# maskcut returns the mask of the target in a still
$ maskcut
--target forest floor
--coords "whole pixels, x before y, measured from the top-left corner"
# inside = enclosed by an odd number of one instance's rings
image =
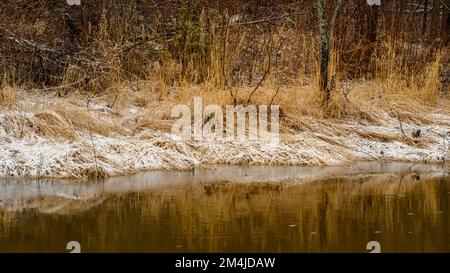
[[[259,141],[230,142],[174,141],[169,134],[174,120],[171,116],[171,107],[180,103],[192,105],[194,95],[203,97],[203,104],[216,103],[222,105],[229,103],[228,90],[215,90],[202,86],[190,86],[174,88],[163,92],[150,82],[124,83],[110,94],[87,97],[75,92],[67,92],[11,89],[3,91],[4,106],[0,108],[0,176],[83,178],[125,175],[145,170],[166,169],[188,170],[206,164],[257,165],[297,165],[320,166],[349,164],[359,161],[383,161],[422,162],[444,164],[450,163],[450,100],[448,95],[436,98],[431,105],[419,95],[405,95],[387,91],[375,83],[354,83],[349,93],[334,98],[330,105],[333,115],[322,114],[314,104],[317,97],[309,86],[286,88],[280,88],[275,100],[282,112],[280,120],[281,142],[276,146]],[[277,87],[261,87],[251,103],[258,104],[268,104]],[[244,99],[252,88],[243,88],[234,91]]]

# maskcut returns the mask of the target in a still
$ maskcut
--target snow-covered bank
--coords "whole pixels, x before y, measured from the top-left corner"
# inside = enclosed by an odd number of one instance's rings
[[[295,130],[285,125],[280,144],[276,146],[258,142],[246,142],[242,143],[228,142],[215,143],[205,142],[178,142],[172,139],[168,133],[148,127],[136,131],[132,125],[140,118],[145,118],[146,113],[132,107],[119,117],[105,108],[93,106],[88,109],[78,106],[78,112],[59,106],[57,111],[48,106],[50,110],[42,111],[34,111],[25,107],[0,111],[0,176],[67,177],[85,178],[96,176],[113,176],[124,175],[144,170],[165,169],[191,169],[202,164],[263,165],[306,165],[311,166],[340,165],[362,160],[424,162],[449,164],[450,160],[450,116],[445,111],[425,114],[421,118],[426,118],[429,122],[401,122],[387,113],[380,110],[376,115],[381,118],[376,122],[321,119],[304,117],[301,121],[306,129]],[[420,136],[411,137],[419,129]]]
[[[423,138],[427,140],[427,144],[421,147],[406,144],[399,141],[383,142],[379,140],[361,137],[357,132],[385,132],[396,134],[398,130],[393,126],[370,126],[345,124],[355,132],[342,135],[321,135],[305,132],[290,136],[290,140],[283,140],[278,147],[257,143],[214,143],[176,142],[167,134],[150,130],[146,130],[132,137],[108,137],[96,135],[91,138],[89,134],[80,133],[75,141],[60,140],[34,135],[18,138],[4,129],[6,114],[1,114],[0,119],[0,176],[82,177],[92,175],[98,168],[104,174],[110,176],[128,174],[139,170],[158,169],[189,169],[200,164],[218,163],[229,164],[305,165],[337,165],[359,160],[370,160],[422,162],[450,162],[449,144],[449,126],[431,125],[423,127]],[[404,124],[405,130],[417,127]]]

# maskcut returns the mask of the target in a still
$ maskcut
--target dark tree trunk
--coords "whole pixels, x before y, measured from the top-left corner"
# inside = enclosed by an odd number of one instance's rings
[[[422,24],[422,36],[425,37],[427,29],[428,9],[428,4],[429,0],[424,0],[424,10]]]
[[[433,40],[437,40],[435,39],[439,38],[440,19],[441,9],[441,0],[434,0],[432,14],[430,29],[430,33],[432,41]]]
[[[445,3],[443,15],[442,34],[442,39],[445,45],[448,45],[450,41],[450,0],[445,0],[444,4]]]
[[[367,19],[367,34],[368,42],[371,43],[375,43],[377,40],[377,31],[378,21],[379,7],[376,5],[372,5],[374,6],[369,6],[368,10]]]
[[[378,20],[380,9],[380,7],[376,5],[371,6],[366,3],[361,3],[360,12],[359,34],[360,40],[356,42],[364,46],[361,52],[361,57],[360,62],[358,67],[360,75],[369,76],[372,70],[371,63],[371,59],[373,54],[376,47],[376,43],[378,39],[377,30],[378,32]]]
[[[323,97],[322,100],[325,105],[327,104],[330,98],[330,91],[328,86],[329,66],[330,45],[329,36],[326,17],[325,12],[325,0],[318,0],[317,3],[318,17],[319,21],[320,49],[319,55],[320,60],[319,75],[319,83],[320,91]]]

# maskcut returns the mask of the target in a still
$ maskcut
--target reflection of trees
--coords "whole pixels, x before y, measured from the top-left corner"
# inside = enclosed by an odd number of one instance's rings
[[[11,222],[0,231],[1,238],[13,238],[22,233],[33,234],[39,231],[44,240],[52,241],[67,237],[68,233],[90,238],[86,250],[93,246],[104,251],[177,251],[176,245],[183,251],[261,251],[265,252],[290,251],[365,251],[365,244],[373,239],[381,242],[383,251],[449,251],[448,244],[449,181],[442,178],[429,179],[413,175],[406,175],[402,178],[397,176],[380,176],[337,179],[308,183],[259,184],[255,183],[240,184],[232,183],[200,184],[154,190],[146,193],[120,194],[107,196],[99,202],[71,201],[64,206],[60,213],[42,214],[61,207],[61,200],[42,200],[46,205],[35,205],[26,213],[0,212],[3,222]],[[11,220],[19,216],[29,215],[19,224]],[[0,252],[6,239],[0,239]]]

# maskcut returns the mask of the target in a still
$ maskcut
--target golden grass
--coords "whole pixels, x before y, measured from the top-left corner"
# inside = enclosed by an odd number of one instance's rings
[[[326,109],[322,109],[314,79],[307,85],[297,86],[293,85],[281,86],[270,81],[260,86],[254,93],[254,86],[239,86],[231,87],[238,103],[244,104],[253,91],[254,95],[249,103],[257,105],[268,105],[272,103],[280,106],[281,116],[281,132],[286,135],[301,132],[309,132],[339,136],[347,133],[340,123],[357,122],[379,126],[386,122],[407,123],[422,125],[440,123],[434,118],[429,117],[427,113],[440,112],[449,112],[448,107],[450,99],[447,95],[438,96],[436,91],[426,93],[428,100],[417,94],[424,94],[425,87],[433,86],[436,77],[437,62],[430,66],[429,74],[435,78],[425,83],[421,89],[408,89],[392,88],[387,91],[386,83],[380,79],[340,83],[333,93],[331,101]],[[187,82],[174,88],[161,81],[157,83],[149,81],[125,82],[110,88],[104,95],[98,95],[86,100],[82,92],[72,93],[68,98],[51,97],[42,106],[35,109],[37,122],[34,126],[36,131],[43,136],[74,140],[77,132],[91,133],[106,136],[136,134],[145,129],[151,129],[169,133],[174,119],[170,117],[172,107],[179,104],[186,104],[193,108],[193,98],[197,96],[202,98],[204,105],[216,104],[222,106],[224,112],[226,105],[234,104],[229,88],[219,87],[210,82],[194,85]],[[403,136],[399,130],[398,134],[375,132],[359,132],[360,137],[385,142],[400,140],[416,146],[417,142]],[[388,85],[395,86],[392,77]],[[103,108],[96,109],[92,108],[94,104]],[[10,95],[12,89],[4,89]],[[393,120],[388,121],[386,114]],[[431,98],[435,92],[436,99]]]
[[[19,91],[18,89],[8,86],[4,86],[6,87],[0,88],[0,107],[9,108],[13,106],[17,105],[18,102],[20,98]]]
[[[100,116],[96,116],[92,114],[87,110],[80,107],[69,106],[65,105],[59,105],[50,110],[42,111],[35,114],[38,121],[36,125],[36,129],[38,133],[44,136],[49,137],[64,138],[62,139],[74,140],[77,132],[91,133],[105,136],[109,136],[115,133],[120,133],[122,130],[115,125],[104,120]]]
[[[36,128],[37,133],[41,135],[46,137],[57,138],[61,138],[71,140],[75,140],[75,131],[68,121],[55,112],[51,111],[47,111],[41,112],[35,115],[38,121]]]

